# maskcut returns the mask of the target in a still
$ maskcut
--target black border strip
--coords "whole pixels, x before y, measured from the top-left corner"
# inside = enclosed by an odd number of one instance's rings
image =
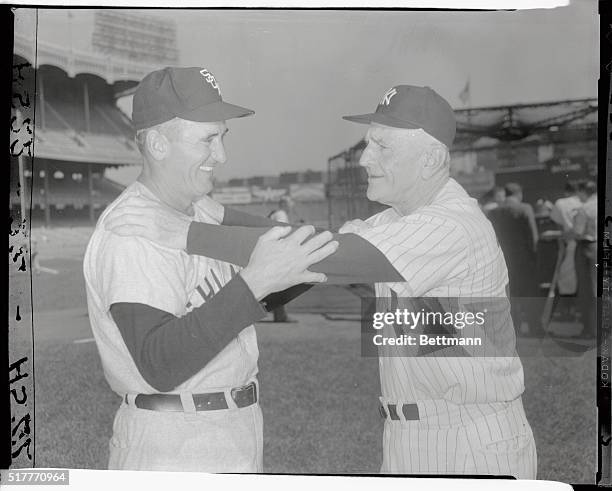
[[[605,311],[607,321],[612,312],[609,287],[611,278],[610,257],[612,250],[610,239],[604,240],[604,233],[610,233],[612,227],[607,225],[612,218],[612,207],[610,203],[612,196],[612,184],[607,181],[612,172],[612,155],[607,155],[612,145],[612,94],[610,82],[610,74],[612,67],[612,8],[609,2],[599,0],[600,25],[600,76],[598,89],[599,95],[598,162],[598,241],[599,245],[597,254],[598,274],[598,288],[597,295],[599,299],[597,316],[599,329],[598,335],[597,370],[598,454],[596,481],[598,485],[612,485],[612,446],[611,442],[612,392],[610,385],[610,326],[603,323]],[[608,281],[604,290],[604,278]]]
[[[10,126],[12,95],[14,19],[13,13],[9,7],[3,5],[0,9],[0,27],[3,39],[0,55],[0,67],[5,67],[0,78],[2,91],[6,95],[5,104],[5,125],[4,135],[7,161],[10,161]],[[0,469],[8,469],[11,462],[11,430],[10,391],[6,390],[4,398],[5,403],[0,406],[2,423],[2,432],[0,436],[2,443],[0,447]],[[8,327],[0,330],[0,346],[6,346],[1,350],[0,363],[2,367],[9,367],[9,350]],[[8,319],[9,313],[9,305],[7,295],[2,303],[2,314],[4,319]],[[8,294],[9,290],[8,262],[2,262]],[[8,174],[9,201],[11,188],[10,170],[11,166],[7,164]],[[7,369],[3,376],[7,388],[9,388],[9,373]]]
[[[600,18],[601,74],[599,82],[599,163],[598,182],[600,199],[598,211],[600,219],[605,216],[606,206],[603,196],[610,197],[612,194],[606,195],[606,176],[612,172],[607,172],[606,161],[607,140],[606,135],[611,100],[608,99],[610,84],[610,67],[612,67],[612,7],[604,0],[599,1]],[[609,386],[606,391],[598,384],[597,398],[599,414],[598,443],[598,468],[596,480],[600,484],[604,484],[605,472],[602,472],[602,466],[611,466],[610,419],[611,400]],[[227,11],[242,10],[281,11],[285,10],[306,11],[428,11],[455,12],[459,11],[478,12],[501,11],[513,11],[517,9],[461,9],[370,7],[305,7],[291,8],[252,6],[254,7],[221,7],[207,6],[206,9]],[[12,6],[4,5],[0,7],[0,24],[5,39],[2,55],[11,78],[5,79],[7,89],[5,93],[10,94],[12,90],[13,20]],[[432,475],[408,475],[386,476],[378,474],[343,474],[343,476],[358,476],[365,477],[470,478],[481,479],[485,478],[508,479],[504,476]],[[8,418],[3,412],[2,416],[8,424],[4,434],[8,445],[2,445],[0,468],[8,468],[10,463],[11,439],[10,413]],[[173,7],[113,6],[113,10],[177,10]],[[8,329],[3,329],[0,342],[5,341],[6,350],[2,350],[2,362],[8,367]],[[24,8],[65,9],[67,6],[51,6],[43,4],[26,4],[13,6]],[[603,267],[598,270],[598,297],[602,294]],[[602,366],[600,354],[598,353],[597,364],[598,381],[601,380]],[[612,210],[608,210],[609,214],[604,223],[600,223],[600,240],[604,237],[602,225],[607,224],[608,218],[612,219]],[[601,246],[598,250],[598,264],[602,265],[603,249]],[[93,6],[71,6],[73,10],[90,9]],[[201,10],[201,7],[181,7],[181,10]],[[574,489],[584,489],[591,486],[573,484]],[[8,319],[8,303],[4,303],[3,308]],[[598,313],[598,319],[601,323],[601,304]],[[10,122],[10,108],[5,121]],[[332,476],[329,474],[313,474],[321,476]],[[10,137],[10,127],[5,137]],[[8,386],[8,372],[5,377]],[[601,324],[599,334],[601,340]],[[10,403],[6,406],[10,411]],[[9,392],[7,397],[10,402]]]

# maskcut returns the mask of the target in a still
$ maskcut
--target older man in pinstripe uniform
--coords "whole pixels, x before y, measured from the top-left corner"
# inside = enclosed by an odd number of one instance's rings
[[[397,86],[388,91],[373,114],[345,117],[351,121],[370,124],[360,164],[368,171],[368,198],[389,205],[388,209],[362,222],[348,224],[340,231],[356,233],[378,248],[403,277],[403,282],[381,282],[376,284],[376,297],[388,300],[390,310],[407,305],[414,309],[416,299],[428,298],[469,310],[478,304],[501,309],[489,318],[484,327],[487,347],[468,356],[446,356],[432,352],[418,356],[404,356],[407,351],[403,346],[381,346],[379,359],[383,413],[386,417],[383,441],[383,473],[505,474],[527,479],[536,477],[536,450],[532,432],[523,410],[521,395],[524,389],[522,365],[514,350],[515,339],[506,296],[508,276],[503,254],[497,243],[493,229],[476,202],[449,174],[449,151],[455,135],[454,113],[446,101],[429,87]]]

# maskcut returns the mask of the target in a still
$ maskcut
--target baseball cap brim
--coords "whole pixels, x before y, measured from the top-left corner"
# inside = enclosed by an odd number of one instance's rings
[[[362,124],[367,124],[376,123],[392,127],[408,129],[420,129],[422,126],[381,113],[371,113],[359,115],[343,116],[344,121],[345,120]]]
[[[217,101],[210,104],[204,105],[176,116],[190,121],[203,122],[212,122],[221,121],[248,116],[255,114],[254,111],[246,108],[221,101]]]

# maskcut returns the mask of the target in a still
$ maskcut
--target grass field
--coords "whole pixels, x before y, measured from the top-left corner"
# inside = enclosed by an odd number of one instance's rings
[[[261,400],[265,418],[264,441],[265,472],[310,473],[376,473],[380,467],[382,422],[377,411],[379,388],[377,360],[360,357],[359,326],[355,320],[331,321],[314,312],[357,312],[360,300],[344,290],[334,287],[314,288],[289,307],[299,323],[282,325],[263,323],[257,326],[260,349]],[[85,296],[80,257],[41,258],[42,265],[59,270],[57,275],[42,274],[34,277],[33,292],[36,332],[36,466],[43,467],[106,468],[107,444],[119,398],[108,388],[94,343],[75,344],[61,333],[70,332],[71,323],[87,326]],[[578,356],[552,356],[550,350],[544,354],[537,349],[536,340],[521,339],[519,346],[524,366],[526,391],[522,400],[535,435],[538,449],[538,478],[568,482],[593,482],[596,464],[595,373],[595,355],[592,350]]]

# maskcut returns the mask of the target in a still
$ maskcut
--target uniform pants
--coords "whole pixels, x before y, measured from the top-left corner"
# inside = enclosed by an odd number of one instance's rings
[[[451,418],[441,416],[415,421],[385,420],[383,440],[383,461],[381,472],[387,474],[410,474],[433,473],[437,474],[510,475],[520,479],[535,479],[537,471],[537,457],[534,439],[520,398],[506,405],[505,409],[487,414],[479,418],[469,419],[465,416],[459,417],[466,422],[455,424],[447,424]]]
[[[113,435],[110,441],[109,469],[126,470],[193,471],[215,473],[255,473],[262,472],[263,438],[263,421],[260,406],[256,404],[247,407],[187,413],[155,411],[137,408],[124,402],[117,412],[113,426]]]

